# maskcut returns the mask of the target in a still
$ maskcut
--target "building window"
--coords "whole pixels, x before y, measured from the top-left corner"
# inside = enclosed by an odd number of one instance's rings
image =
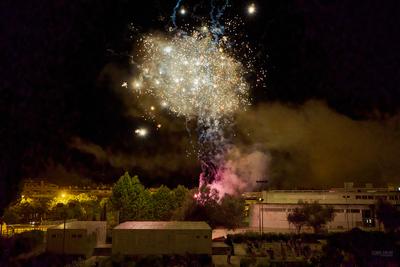
[[[208,235],[204,235],[204,238],[207,239],[208,237]]]
[[[357,199],[361,199],[361,196],[360,195],[356,195],[355,199],[356,198]]]
[[[82,234],[79,234],[78,233],[77,238],[82,238]]]
[[[368,196],[364,195],[363,194],[362,199],[367,199],[367,197]]]
[[[373,199],[373,196],[368,196],[368,199]]]
[[[269,212],[284,212],[287,210],[283,208],[262,208],[262,211]]]
[[[197,235],[196,238],[199,239],[200,237],[201,236]]]

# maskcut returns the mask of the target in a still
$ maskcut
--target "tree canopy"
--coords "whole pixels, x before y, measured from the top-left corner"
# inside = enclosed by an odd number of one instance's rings
[[[400,212],[395,206],[388,202],[383,200],[379,200],[376,204],[376,214],[378,221],[384,225],[385,231],[391,232],[394,231],[400,227]]]
[[[297,232],[300,232],[301,228],[305,225],[312,227],[315,233],[320,232],[322,227],[334,219],[334,209],[331,207],[322,205],[317,202],[307,203],[306,201],[305,203],[299,202],[302,207],[295,208],[292,212],[288,214],[287,218],[289,222],[295,225]]]

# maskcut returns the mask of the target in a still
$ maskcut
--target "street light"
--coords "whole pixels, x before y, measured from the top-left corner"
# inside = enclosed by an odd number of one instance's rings
[[[261,207],[263,207],[263,202],[264,200],[261,196],[259,199],[260,204],[259,205],[259,218],[260,232],[262,235],[263,231],[263,212],[262,208],[261,209],[261,215],[260,212],[260,207]],[[268,182],[268,180],[257,180],[256,183],[265,184],[269,183]],[[261,224],[260,222],[261,220]]]

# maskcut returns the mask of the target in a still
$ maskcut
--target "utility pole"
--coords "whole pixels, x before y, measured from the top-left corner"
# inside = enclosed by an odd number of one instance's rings
[[[261,196],[259,199],[259,228],[260,234],[263,234],[263,210],[264,200]],[[257,180],[256,183],[267,184],[268,182],[268,180]],[[261,206],[261,210],[260,208]],[[262,191],[261,192],[262,194]]]
[[[259,221],[261,221],[259,229],[260,230],[260,234],[263,234],[263,200],[264,200],[263,198],[259,198]],[[260,212],[260,208],[261,206],[261,210]]]
[[[66,226],[66,214],[64,214],[64,218],[63,231],[63,237],[62,250],[62,254],[65,255],[65,242]]]

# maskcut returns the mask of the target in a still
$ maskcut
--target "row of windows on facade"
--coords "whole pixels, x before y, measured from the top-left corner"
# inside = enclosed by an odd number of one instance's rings
[[[52,233],[51,238],[62,238],[63,236],[63,234],[53,234]],[[82,238],[82,234],[72,234],[71,237],[74,238]]]
[[[291,212],[295,210],[292,208],[284,209],[286,208],[262,208],[262,211],[265,212]],[[361,210],[359,209],[334,209],[334,212],[337,213],[343,213],[347,212],[348,213],[360,213]]]
[[[375,196],[376,197],[369,195],[357,195],[356,194],[355,199],[373,199],[378,200],[380,199],[385,200],[389,199],[390,200],[400,200],[400,196],[395,195],[391,196],[381,196],[383,195]],[[350,198],[349,194],[348,196],[344,195],[341,197],[346,198]]]

